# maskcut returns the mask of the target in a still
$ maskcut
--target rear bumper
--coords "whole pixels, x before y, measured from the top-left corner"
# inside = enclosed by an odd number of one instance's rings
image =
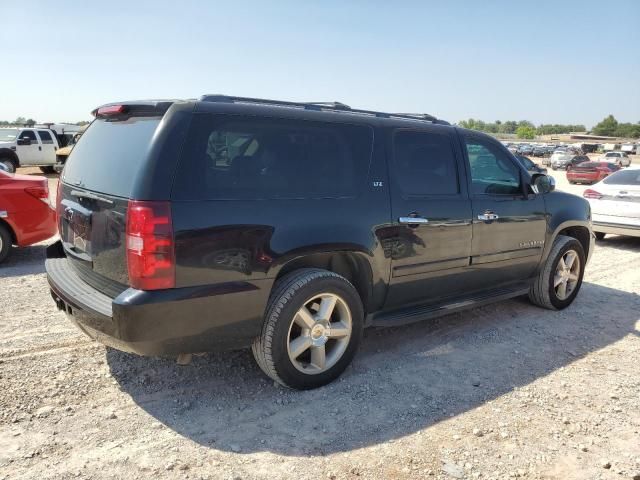
[[[173,355],[244,348],[250,345],[253,338],[260,334],[264,311],[270,291],[270,285],[240,282],[152,291],[142,291],[129,288],[115,298],[111,298],[81,280],[66,258],[48,258],[45,263],[51,294],[56,304],[82,331],[95,340],[119,350],[145,355]]]

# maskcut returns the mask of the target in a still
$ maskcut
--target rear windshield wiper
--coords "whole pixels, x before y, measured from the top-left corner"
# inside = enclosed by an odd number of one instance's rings
[[[73,190],[69,193],[72,195],[81,198],[87,198],[103,202],[108,204],[112,204],[115,203],[111,200],[104,197],[102,197],[93,193],[76,190]]]

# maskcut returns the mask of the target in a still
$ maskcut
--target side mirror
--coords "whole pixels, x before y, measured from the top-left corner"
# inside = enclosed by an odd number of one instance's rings
[[[534,192],[540,194],[545,194],[551,192],[555,189],[556,184],[554,178],[545,174],[533,174],[531,177],[531,185]]]
[[[27,146],[31,145],[31,139],[29,138],[21,138],[17,140],[17,145],[22,146]]]

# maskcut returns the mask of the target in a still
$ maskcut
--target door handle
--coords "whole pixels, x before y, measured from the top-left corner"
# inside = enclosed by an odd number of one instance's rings
[[[428,224],[429,220],[425,218],[416,216],[408,216],[404,217],[399,217],[399,222],[403,224],[415,225],[419,225]]]
[[[38,147],[40,152],[41,150],[42,152],[42,147],[41,146]]]
[[[499,217],[498,215],[491,211],[488,210],[483,213],[485,214],[478,215],[478,219],[480,220],[487,221],[492,221],[498,219]]]

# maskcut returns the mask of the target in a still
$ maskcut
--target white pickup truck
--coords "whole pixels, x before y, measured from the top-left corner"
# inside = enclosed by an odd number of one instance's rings
[[[56,162],[56,151],[60,146],[57,136],[52,130],[43,128],[15,127],[0,127],[0,162],[6,166],[9,172],[15,172],[17,167],[32,166],[38,166],[45,173],[53,173]]]

